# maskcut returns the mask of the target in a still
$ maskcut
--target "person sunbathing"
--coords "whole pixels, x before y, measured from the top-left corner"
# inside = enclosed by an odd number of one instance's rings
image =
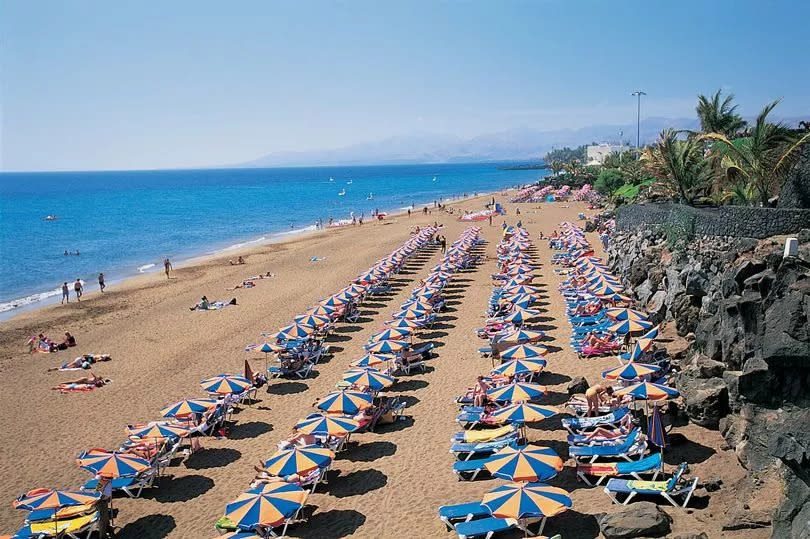
[[[277,444],[278,449],[281,450],[291,448],[295,446],[301,447],[311,445],[318,445],[318,440],[314,435],[301,433],[297,431],[294,427],[292,430],[292,435],[285,440],[283,440]]]
[[[631,414],[627,413],[622,418],[619,424],[614,428],[595,427],[597,428],[586,435],[586,440],[591,441],[597,438],[604,439],[614,439],[628,434],[633,429],[633,422]]]
[[[59,367],[48,368],[46,372],[50,372],[58,370],[85,369],[90,369],[92,365],[98,362],[104,362],[112,360],[110,354],[85,354],[63,364]]]
[[[91,371],[90,376],[82,377],[72,381],[64,382],[52,388],[56,390],[67,389],[77,389],[83,386],[88,386],[101,387],[111,382],[111,379],[104,379],[97,376]]]
[[[492,389],[493,385],[492,385],[486,381],[483,376],[478,376],[476,384],[473,389],[472,395],[473,397],[473,406],[482,406],[487,398],[486,394],[489,389]]]
[[[592,302],[577,307],[572,314],[575,316],[592,316],[598,314],[602,310],[602,306],[597,302]]]
[[[594,348],[600,348],[613,346],[615,343],[606,337],[599,337],[595,332],[589,332],[585,337],[582,342],[583,346]]]

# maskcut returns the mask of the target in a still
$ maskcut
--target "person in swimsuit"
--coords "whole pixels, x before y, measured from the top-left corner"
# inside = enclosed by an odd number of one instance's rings
[[[164,267],[165,273],[168,280],[170,277],[170,270],[173,270],[172,265],[168,257],[164,261]]]
[[[597,416],[599,413],[599,408],[603,402],[609,402],[610,398],[613,394],[613,387],[597,384],[588,388],[585,393],[586,400],[588,405],[587,416]]]

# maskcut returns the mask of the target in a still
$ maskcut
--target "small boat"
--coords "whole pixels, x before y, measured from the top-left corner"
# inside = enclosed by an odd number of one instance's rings
[[[348,184],[346,185],[351,185],[353,182],[354,181],[350,180],[346,182]]]
[[[344,196],[346,194],[345,189],[342,189],[338,194],[338,196]]]
[[[437,177],[435,175],[432,180],[434,182],[436,182],[437,181]]]
[[[58,219],[58,216],[54,215],[49,215],[45,217],[44,220],[49,221],[54,221]]]
[[[372,200],[373,198],[373,193],[369,193],[367,197],[367,200]]]
[[[329,182],[334,182],[334,178],[332,177],[330,177],[329,180]]]

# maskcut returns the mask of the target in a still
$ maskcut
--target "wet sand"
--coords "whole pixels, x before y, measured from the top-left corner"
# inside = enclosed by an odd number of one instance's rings
[[[156,419],[162,406],[186,396],[202,396],[198,381],[219,372],[239,372],[247,358],[256,370],[264,366],[264,354],[243,352],[245,344],[259,342],[259,332],[275,330],[322,298],[333,293],[408,238],[409,227],[439,220],[449,244],[469,225],[436,210],[431,215],[397,216],[384,222],[323,232],[245,251],[246,266],[228,266],[227,261],[238,253],[179,269],[168,282],[162,274],[142,277],[85,297],[81,304],[58,305],[27,313],[0,324],[3,417],[0,448],[0,500],[0,529],[12,533],[22,522],[24,513],[10,508],[10,500],[26,490],[39,487],[72,488],[91,478],[73,462],[81,449],[116,446],[123,440],[125,424]],[[449,310],[424,337],[438,346],[428,373],[404,376],[386,394],[402,396],[408,403],[406,421],[354,436],[348,450],[339,455],[325,485],[309,498],[308,522],[289,528],[292,537],[450,537],[435,514],[439,505],[477,500],[500,480],[456,481],[448,440],[458,429],[453,399],[491,366],[490,360],[479,358],[477,348],[485,344],[472,333],[483,324],[502,217],[491,227],[483,221],[485,264],[457,276],[447,288]],[[387,319],[441,255],[435,248],[417,256],[395,280],[395,293],[365,302],[357,325],[341,324],[328,341],[335,355],[317,366],[315,377],[299,381],[273,381],[256,403],[238,413],[226,439],[201,438],[204,449],[174,467],[139,499],[115,498],[121,537],[215,537],[214,525],[227,503],[244,490],[253,474],[253,465],[270,456],[295,423],[313,410],[311,402],[332,389],[352,360],[360,358],[365,340]],[[730,451],[719,451],[720,434],[693,426],[675,428],[688,440],[666,451],[669,468],[687,459],[694,475],[723,477],[726,488],[709,496],[698,490],[691,510],[666,509],[675,518],[673,533],[705,531],[712,537],[765,537],[763,530],[721,532],[724,510],[736,497],[731,485],[745,474]],[[548,333],[549,365],[540,382],[550,387],[546,404],[562,404],[570,378],[582,374],[595,383],[601,371],[617,364],[615,358],[580,360],[567,346],[570,333],[546,244],[538,241],[539,281],[546,285],[539,327]],[[574,537],[598,537],[597,514],[616,510],[602,490],[577,483],[570,465],[551,483],[573,492],[574,510],[549,521],[546,533]],[[93,369],[114,382],[88,394],[60,395],[49,387],[83,373],[43,372],[82,353],[110,353],[114,359]],[[585,206],[575,204],[520,205],[522,220],[535,239],[540,230],[549,235],[562,220],[573,220]],[[54,338],[70,330],[80,343],[76,348],[54,354],[28,354],[24,344],[29,335],[43,332]],[[565,436],[556,417],[528,431],[530,440],[554,447],[566,458]],[[213,313],[188,311],[204,293],[210,300],[237,298],[238,304]],[[244,278],[269,271],[277,275],[248,290],[225,291]],[[461,208],[478,209],[482,202],[460,202]],[[514,205],[507,204],[509,223],[515,222]],[[311,256],[327,257],[322,262],[309,262]]]

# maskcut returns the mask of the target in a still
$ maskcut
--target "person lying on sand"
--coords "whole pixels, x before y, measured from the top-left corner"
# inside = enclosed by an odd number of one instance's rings
[[[78,389],[82,386],[90,386],[101,387],[112,382],[110,379],[104,379],[97,376],[91,371],[90,376],[85,376],[72,381],[64,382],[51,388],[55,390],[74,389]]]
[[[251,288],[255,287],[255,283],[251,280],[243,280],[240,284],[225,289],[230,291],[233,290],[244,288]]]
[[[245,262],[242,256],[239,256],[235,262],[233,259],[229,259],[229,264],[232,265],[240,265],[245,264]]]
[[[63,364],[59,367],[48,368],[46,372],[50,372],[58,370],[90,369],[94,363],[110,361],[112,357],[108,354],[85,354]]]

